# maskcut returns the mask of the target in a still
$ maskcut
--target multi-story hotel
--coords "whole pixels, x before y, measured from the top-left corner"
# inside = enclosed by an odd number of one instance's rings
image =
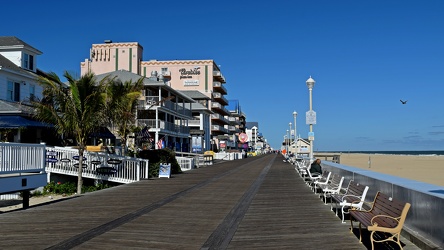
[[[142,61],[143,47],[136,42],[119,43],[115,43],[111,41],[106,41],[102,44],[93,44],[90,53],[90,58],[81,63],[81,74],[91,71],[97,74],[102,74],[120,70],[125,70],[141,76],[149,77],[153,73],[157,74],[160,80],[175,90],[200,92],[204,96],[209,98],[202,98],[198,101],[205,107],[208,107],[210,116],[209,131],[203,131],[204,134],[211,134],[211,137],[206,136],[207,140],[210,139],[213,145],[211,149],[220,146],[219,141],[228,139],[233,142],[233,138],[232,134],[238,131],[232,128],[229,118],[232,114],[226,107],[229,101],[226,99],[227,91],[224,85],[226,81],[218,66],[214,60],[180,60],[160,61],[154,60]],[[208,142],[204,139],[203,147],[209,151]],[[196,114],[193,119],[198,119]],[[204,127],[200,126],[201,131]]]

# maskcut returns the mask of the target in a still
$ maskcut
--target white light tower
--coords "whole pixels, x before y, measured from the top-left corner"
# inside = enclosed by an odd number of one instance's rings
[[[297,158],[298,150],[298,142],[297,137],[296,122],[297,112],[295,111],[293,112],[294,122],[294,140],[296,148],[296,152],[295,154]]]
[[[315,84],[315,80],[310,76],[310,77],[311,78],[307,79],[306,84],[309,90],[309,111],[307,117],[307,122],[309,125],[310,133],[309,137],[310,145],[310,159],[312,162],[313,158],[313,150],[314,142],[313,144],[314,137],[313,128],[313,124],[316,124],[316,115],[312,107],[312,90]]]

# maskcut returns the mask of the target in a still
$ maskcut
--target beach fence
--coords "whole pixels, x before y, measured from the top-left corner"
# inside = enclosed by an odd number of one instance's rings
[[[376,194],[379,191],[399,200],[411,203],[411,207],[407,215],[402,233],[404,237],[422,249],[440,249],[444,248],[444,212],[444,187],[421,182],[366,170],[343,165],[327,161],[323,161],[321,165],[324,171],[325,170],[345,177],[344,183],[348,183],[352,179],[356,182],[369,187],[365,201],[373,201]]]

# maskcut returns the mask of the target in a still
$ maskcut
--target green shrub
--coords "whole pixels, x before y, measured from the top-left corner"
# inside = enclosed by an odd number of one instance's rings
[[[175,157],[175,152],[171,150],[166,148],[167,149],[151,150],[144,150],[139,152],[139,157],[143,159],[148,159],[149,161],[149,178],[156,177],[158,177],[159,173],[159,168],[161,163],[171,163],[171,174],[177,174],[182,173],[180,166],[177,161]]]
[[[77,187],[76,183],[72,182],[68,182],[64,183],[51,181],[47,185],[43,187],[43,191],[40,195],[57,194],[63,194],[70,195],[76,193],[77,189]],[[83,185],[82,188],[82,193],[91,192],[111,187],[109,184],[101,184],[94,186]]]

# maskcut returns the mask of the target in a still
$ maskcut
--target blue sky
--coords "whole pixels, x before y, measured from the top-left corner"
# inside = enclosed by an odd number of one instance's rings
[[[39,57],[38,68],[62,75],[65,70],[80,74],[80,62],[88,58],[91,45],[108,39],[118,42],[138,41],[144,48],[144,60],[214,59],[227,79],[228,99],[238,99],[248,121],[259,122],[259,130],[274,148],[280,147],[290,123],[294,123],[292,112],[297,111],[297,133],[307,139],[309,128],[305,123],[305,113],[309,108],[308,90],[305,82],[311,75],[316,81],[313,91],[313,108],[317,114],[317,123],[314,127],[314,151],[395,150],[444,150],[444,14],[444,0],[412,1],[354,1],[301,1],[297,0],[253,1],[129,1],[130,6],[122,6],[122,1],[62,1],[49,0],[45,1],[12,1],[2,4],[1,36],[16,36],[44,53]],[[399,99],[408,100],[403,106]]]

